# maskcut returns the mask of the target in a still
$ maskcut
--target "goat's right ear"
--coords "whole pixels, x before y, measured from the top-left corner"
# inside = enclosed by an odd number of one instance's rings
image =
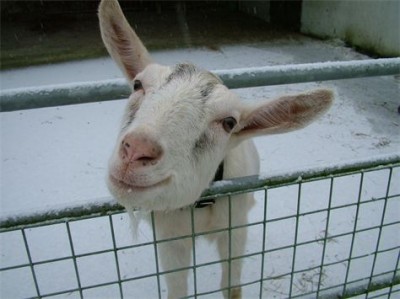
[[[242,115],[242,119],[236,131],[236,136],[242,139],[267,134],[278,134],[293,131],[305,127],[327,111],[330,107],[333,101],[334,95],[332,90],[320,89],[305,93],[281,97],[275,100],[264,103],[256,107],[251,108]]]
[[[133,80],[137,74],[143,70],[151,61],[150,55],[139,38],[129,24],[125,17],[117,0],[102,0],[99,6],[99,11],[98,11],[101,34],[104,43],[110,55],[119,66],[129,81]]]

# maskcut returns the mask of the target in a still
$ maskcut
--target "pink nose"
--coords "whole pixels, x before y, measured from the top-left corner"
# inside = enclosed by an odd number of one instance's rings
[[[155,141],[147,137],[142,135],[138,135],[134,133],[131,133],[126,135],[122,141],[120,148],[120,156],[125,163],[136,164],[133,166],[143,166],[154,165],[160,160],[163,153],[162,147]]]

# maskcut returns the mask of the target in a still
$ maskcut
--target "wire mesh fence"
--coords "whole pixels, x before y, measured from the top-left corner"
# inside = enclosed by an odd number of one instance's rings
[[[235,184],[220,184],[207,190],[203,197],[222,197],[216,200],[228,200],[231,206],[235,206],[235,194],[254,192],[257,203],[252,210],[247,224],[232,226],[231,221],[224,227],[211,231],[198,231],[195,226],[196,208],[190,211],[191,219],[187,224],[191,229],[189,234],[167,239],[159,239],[153,227],[158,215],[150,212],[133,238],[129,225],[128,214],[117,205],[108,205],[85,210],[78,214],[73,210],[33,217],[8,219],[1,222],[1,269],[2,293],[5,298],[43,298],[47,297],[90,298],[165,298],[167,293],[164,277],[171,272],[189,270],[189,297],[214,298],[222,297],[220,284],[221,264],[240,261],[244,264],[240,286],[229,285],[229,289],[241,286],[244,298],[395,298],[400,295],[399,261],[400,257],[400,185],[400,159],[396,156],[386,159],[267,178],[253,177],[238,180],[234,180]],[[159,247],[181,239],[188,239],[193,243],[192,264],[188,269],[161,269],[159,262]],[[203,242],[203,236],[226,234],[230,236],[243,229],[248,231],[248,238],[244,255],[220,259],[213,245]]]
[[[195,226],[196,209],[189,210],[188,234],[161,240],[153,228],[158,216],[153,213],[147,215],[133,238],[129,225],[128,213],[117,204],[107,201],[98,205],[77,207],[38,214],[11,217],[0,221],[1,259],[0,267],[1,297],[9,298],[166,298],[167,292],[164,277],[173,272],[189,270],[189,298],[222,298],[222,289],[241,287],[244,298],[400,298],[400,276],[399,271],[400,247],[400,157],[394,157],[339,166],[320,168],[266,178],[258,177],[243,178],[213,186],[204,192],[203,197],[229,201],[230,208],[235,205],[235,195],[243,193],[255,193],[256,202],[245,225],[232,225],[232,221],[214,231],[198,231]],[[100,100],[97,94],[93,96],[92,92],[98,92],[99,85],[80,86],[23,92],[2,92],[1,103],[2,112],[48,106],[59,105]],[[348,65],[316,65],[316,77],[310,77],[310,66],[288,67],[284,76],[280,75],[272,84],[321,80],[321,71],[326,74],[323,80],[354,77],[356,71],[363,76],[398,74],[399,58],[382,61],[353,62]],[[159,249],[166,244],[187,238],[193,244],[192,263],[188,269],[162,269],[159,264]],[[230,237],[241,230],[248,230],[245,254],[221,259],[216,253],[215,244],[207,244],[202,237],[223,234]],[[227,73],[224,79],[232,81],[232,87],[257,86],[266,84],[265,80],[274,79],[273,73],[281,73],[282,67],[242,71],[237,74]],[[221,265],[239,262],[244,263],[240,285],[220,287]],[[108,101],[117,95],[125,96],[126,87],[121,82],[102,82],[100,91]],[[347,68],[352,73],[336,75],[333,67]]]

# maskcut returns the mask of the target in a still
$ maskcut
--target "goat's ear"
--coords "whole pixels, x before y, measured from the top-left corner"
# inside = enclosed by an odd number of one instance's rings
[[[104,43],[109,53],[122,70],[129,81],[130,81],[149,64],[152,62],[149,54],[143,44],[129,24],[126,19],[117,0],[102,0],[99,6],[99,11],[98,11],[101,34]]]
[[[284,96],[275,100],[265,103],[244,113],[237,129],[236,134],[240,138],[244,138],[267,134],[275,134],[289,132],[305,127],[327,111],[331,105],[333,100],[333,92],[329,90],[321,89],[307,93],[289,96]]]

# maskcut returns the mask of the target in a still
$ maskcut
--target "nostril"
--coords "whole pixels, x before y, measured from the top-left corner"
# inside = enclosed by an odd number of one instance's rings
[[[120,155],[123,160],[129,159],[130,154],[129,153],[130,144],[126,142],[125,141],[124,139],[121,143],[120,151]]]
[[[122,145],[121,149],[123,150],[124,156],[129,156],[130,148],[131,147],[129,143],[124,140],[123,142],[122,140]]]
[[[135,160],[140,163],[141,163],[142,166],[154,165],[156,164],[158,159],[154,157],[142,157]]]
[[[131,155],[128,156],[130,156],[130,160],[131,162],[136,161],[144,162],[145,163],[154,161],[158,160],[160,156],[158,153],[149,151],[145,150],[147,149],[140,148],[135,149],[137,150],[133,150]]]

